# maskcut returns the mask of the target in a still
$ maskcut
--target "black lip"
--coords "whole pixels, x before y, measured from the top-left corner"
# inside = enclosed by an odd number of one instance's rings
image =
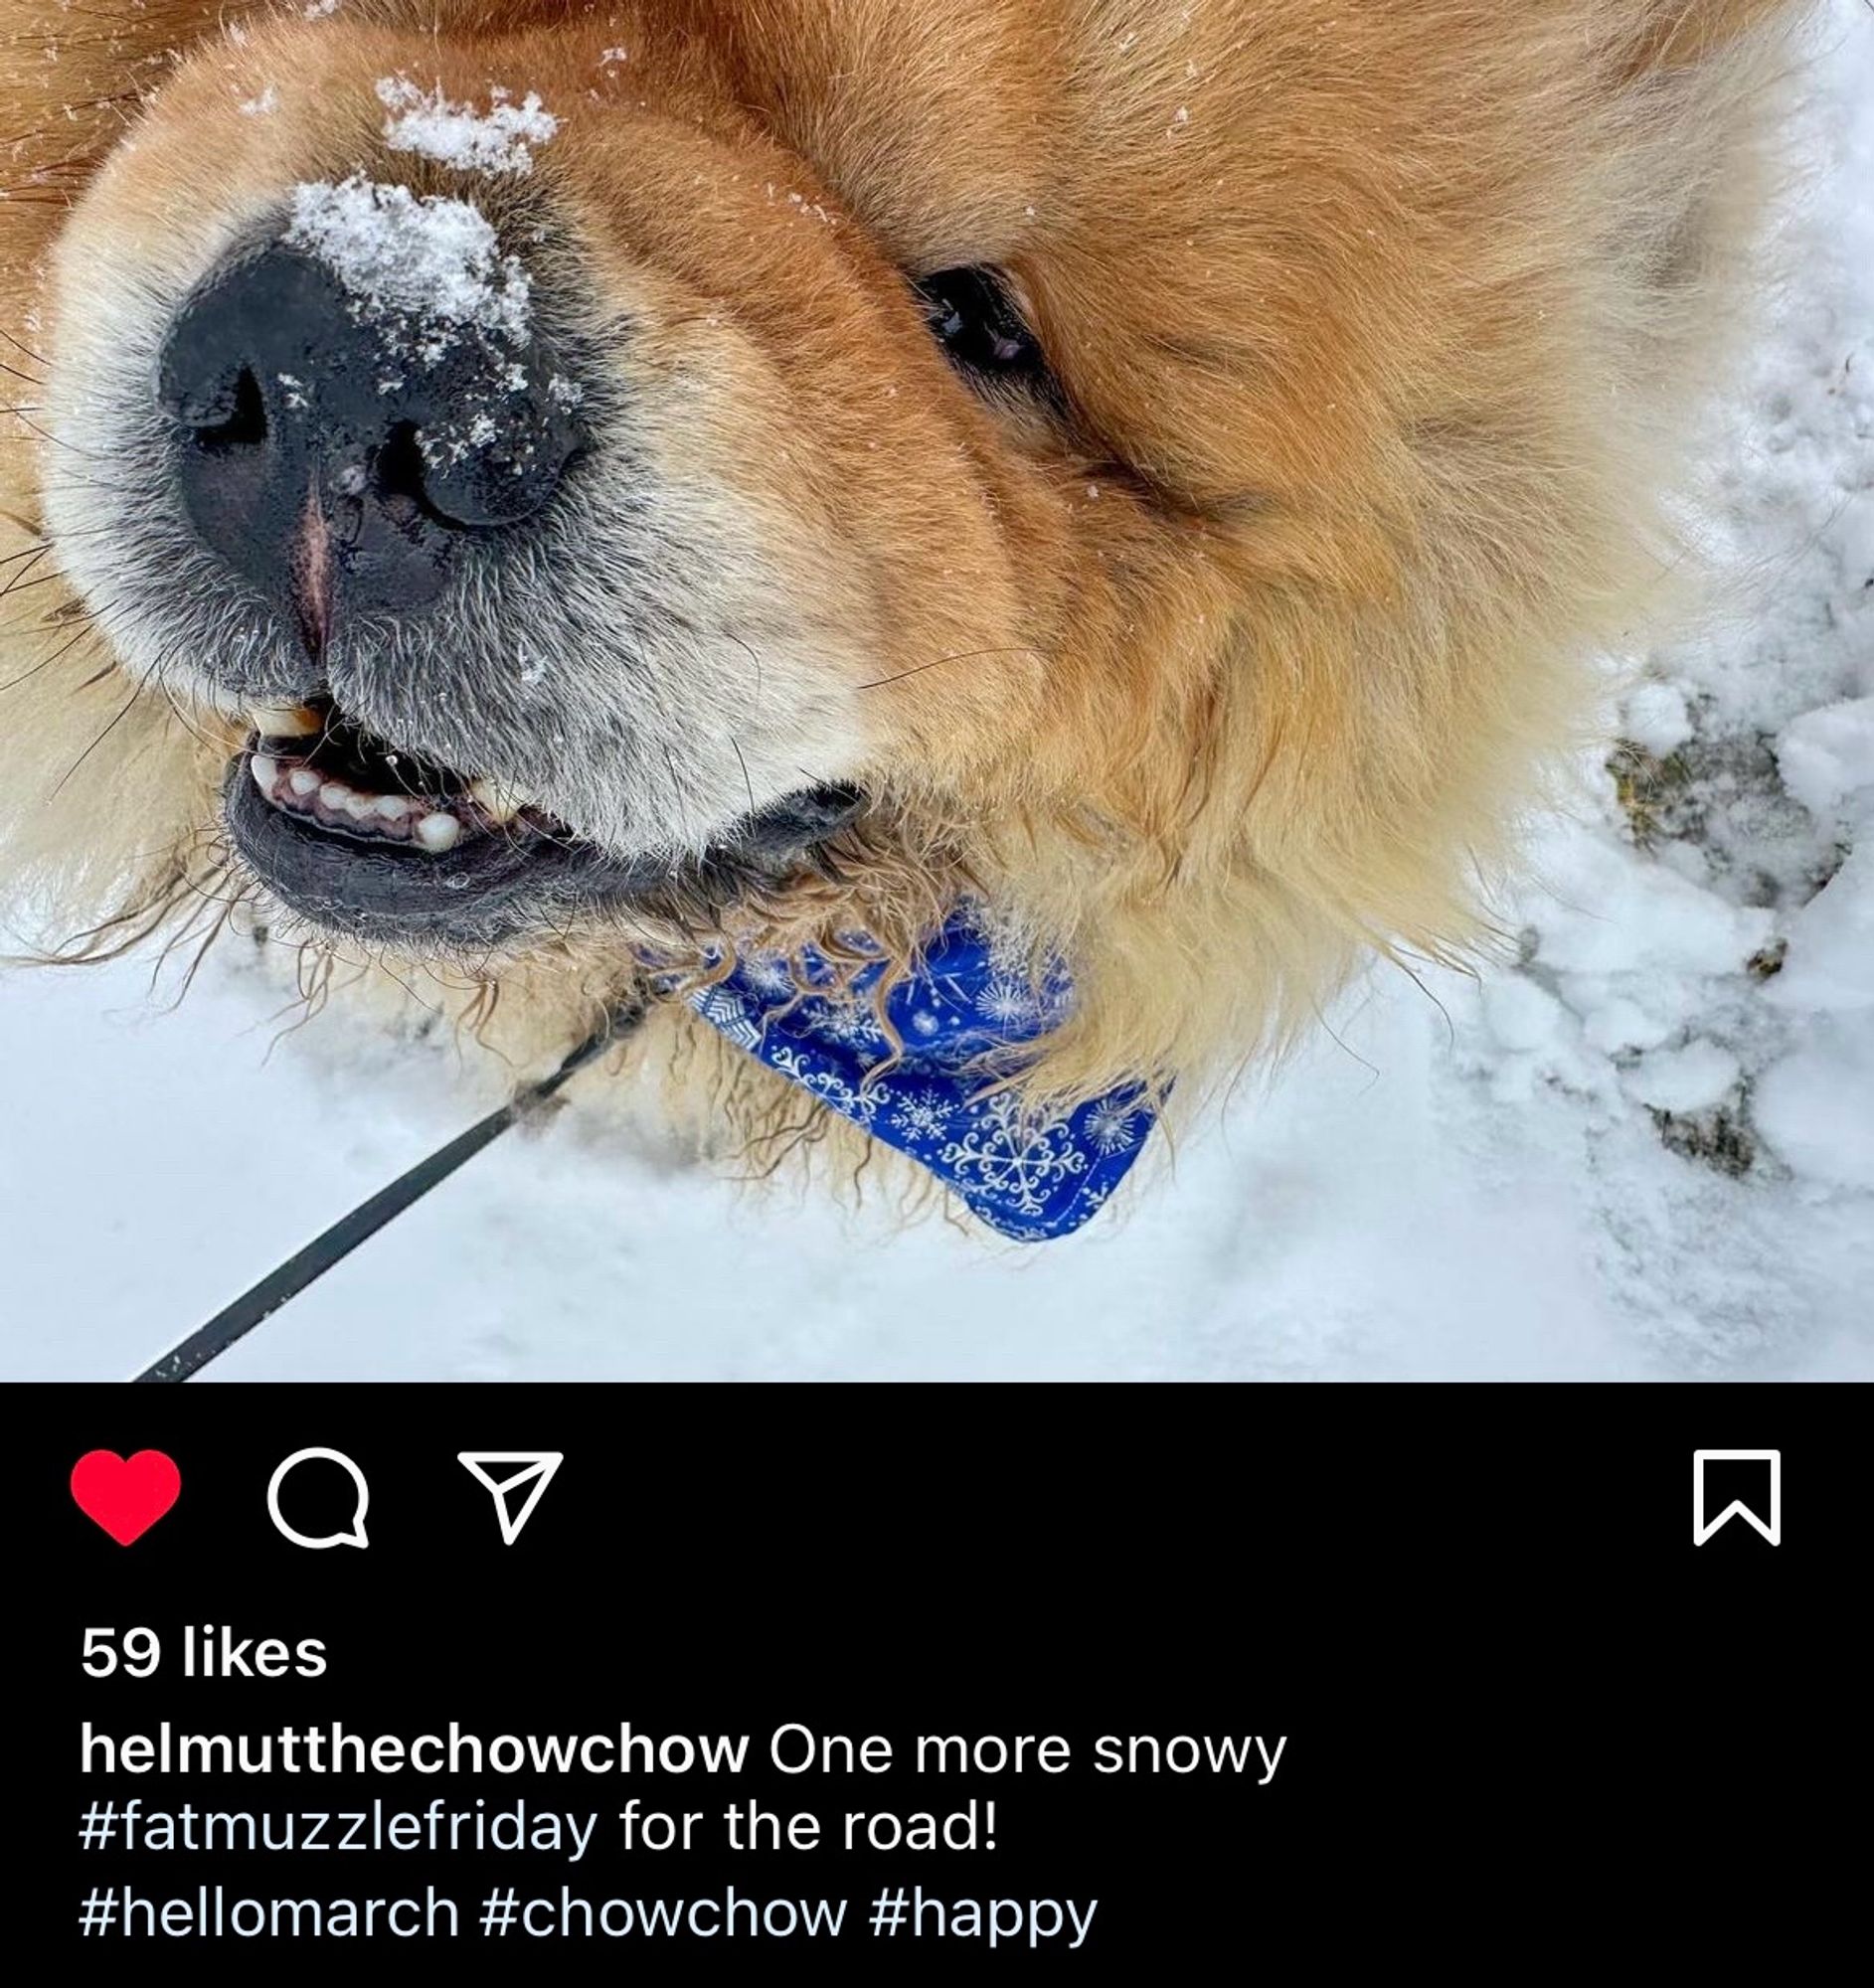
[[[559,842],[543,834],[474,834],[439,856],[408,845],[355,839],[275,807],[255,787],[246,750],[232,762],[222,788],[225,819],[237,852],[270,892],[292,911],[328,930],[367,942],[478,950],[563,927],[573,917],[673,896],[691,903],[724,904],[753,885],[773,883],[861,811],[865,800],[853,787],[831,786],[806,790],[748,818],[704,856],[676,869],[657,859],[621,860],[588,844]]]

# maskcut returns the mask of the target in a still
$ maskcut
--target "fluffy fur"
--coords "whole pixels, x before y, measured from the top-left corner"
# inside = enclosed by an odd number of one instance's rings
[[[0,208],[0,315],[17,437],[6,445],[0,657],[0,863],[54,941],[214,930],[249,890],[219,848],[214,791],[242,731],[177,661],[136,664],[110,580],[121,460],[59,440],[59,397],[94,395],[230,233],[299,180],[350,173],[460,192],[459,175],[385,148],[375,80],[402,73],[472,99],[496,80],[537,90],[563,123],[529,178],[578,242],[597,334],[628,318],[615,363],[651,414],[639,444],[674,487],[719,489],[740,572],[678,574],[706,617],[736,585],[769,603],[753,639],[791,703],[825,707],[826,773],[863,779],[875,806],[820,873],[748,903],[670,909],[671,921],[785,944],[862,923],[903,953],[964,887],[1072,963],[1082,1000],[1027,1080],[1038,1094],[1083,1095],[1136,1074],[1195,1095],[1207,1075],[1282,1045],[1369,951],[1448,958],[1476,940],[1475,885],[1579,710],[1586,656],[1628,631],[1658,589],[1655,508],[1714,330],[1732,315],[1790,7],[1771,0],[653,0],[589,14],[529,0],[343,0],[337,9],[0,0],[0,93],[14,138]],[[632,928],[581,925],[489,961],[354,960],[314,940],[308,974],[382,979],[484,1023],[497,990],[506,1044],[524,1059],[574,1035],[629,979]],[[1008,270],[1066,387],[1062,417],[975,397],[935,351],[903,278],[970,262]],[[699,1109],[740,1101],[742,1128],[814,1135],[798,1101],[671,1013],[652,1032],[682,1057]],[[697,725],[677,841],[696,842],[733,795]]]

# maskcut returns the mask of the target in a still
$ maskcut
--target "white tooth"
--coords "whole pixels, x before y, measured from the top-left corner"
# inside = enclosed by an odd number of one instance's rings
[[[319,717],[304,706],[279,707],[271,706],[255,706],[248,715],[261,738],[293,738],[309,736],[323,729]]]
[[[440,854],[452,847],[461,835],[461,824],[452,814],[437,811],[426,814],[416,825],[416,836],[425,849]]]
[[[401,821],[411,812],[415,804],[401,796],[386,795],[377,797],[373,803],[373,809],[380,818],[392,822]]]
[[[279,762],[274,756],[256,752],[251,759],[251,769],[256,785],[270,798],[279,772]]]
[[[523,795],[499,782],[479,777],[470,784],[471,796],[486,815],[498,825],[514,820],[528,803]]]
[[[333,812],[346,812],[351,791],[343,784],[329,780],[320,787],[318,799],[325,808]]]
[[[362,822],[371,818],[375,811],[375,797],[354,792],[347,796],[344,804],[346,812],[354,819]]]
[[[288,775],[288,785],[293,793],[302,798],[319,790],[322,785],[321,776],[306,767],[300,766],[292,769]]]

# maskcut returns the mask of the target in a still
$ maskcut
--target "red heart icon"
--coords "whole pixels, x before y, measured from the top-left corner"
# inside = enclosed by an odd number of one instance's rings
[[[179,1496],[182,1476],[172,1458],[159,1451],[144,1448],[127,1459],[113,1452],[99,1448],[84,1455],[75,1466],[70,1479],[72,1494],[82,1510],[122,1546],[129,1546],[170,1510]]]

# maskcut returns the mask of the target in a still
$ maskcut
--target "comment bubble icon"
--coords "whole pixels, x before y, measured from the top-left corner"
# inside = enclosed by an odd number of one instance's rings
[[[313,1446],[294,1451],[279,1463],[268,1482],[266,1500],[268,1512],[275,1529],[288,1541],[301,1548],[318,1551],[345,1545],[364,1550],[370,1544],[364,1527],[370,1499],[369,1484],[357,1463],[345,1453],[326,1447]],[[326,1461],[344,1471],[351,1479],[356,1493],[354,1509],[347,1529],[326,1535],[308,1535],[294,1528],[282,1515],[279,1499],[282,1486],[289,1473],[304,1464]]]

